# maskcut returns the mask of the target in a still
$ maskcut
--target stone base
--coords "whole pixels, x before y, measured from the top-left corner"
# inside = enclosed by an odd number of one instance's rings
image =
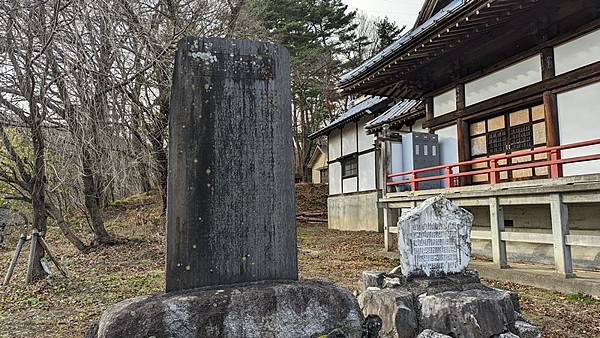
[[[374,272],[363,272],[364,291],[359,297],[359,303],[364,315],[378,315],[382,320],[381,337],[428,338],[462,337],[467,338],[510,337],[533,338],[539,337],[540,332],[520,314],[518,294],[485,286],[480,283],[478,275],[475,271],[466,271],[459,274],[451,274],[437,278],[422,277],[408,278],[398,274],[389,274]]]
[[[112,306],[103,313],[98,322],[92,325],[86,334],[86,338],[141,337],[183,337],[317,337],[334,331],[341,332],[347,337],[361,337],[361,327],[364,318],[356,300],[349,291],[329,281],[308,281],[264,282],[196,289],[166,294],[129,299]]]

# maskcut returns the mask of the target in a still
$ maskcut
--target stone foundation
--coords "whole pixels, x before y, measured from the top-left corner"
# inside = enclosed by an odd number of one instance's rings
[[[241,285],[210,287],[160,295],[142,297],[126,300],[109,308],[103,313],[98,322],[91,326],[86,334],[86,338],[112,338],[123,337],[134,338],[161,337],[182,338],[205,337],[291,337],[317,337],[335,331],[349,338],[358,338],[362,336],[363,317],[355,297],[347,290],[327,281],[291,281],[289,282],[263,282]]]
[[[487,287],[480,283],[478,275],[474,270],[458,274],[454,274],[436,278],[426,277],[407,278],[399,274],[372,272],[363,272],[363,286],[365,290],[359,297],[359,303],[364,315],[378,315],[382,320],[381,337],[419,338],[432,337],[442,338],[449,337],[479,338],[498,337],[539,337],[540,333],[521,313],[517,294],[503,290]]]

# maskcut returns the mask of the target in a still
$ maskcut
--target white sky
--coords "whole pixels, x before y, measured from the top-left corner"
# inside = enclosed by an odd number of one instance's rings
[[[411,29],[424,2],[424,0],[343,0],[343,2],[349,6],[349,9],[357,9],[371,16],[385,17],[386,15],[391,20],[396,22],[399,27],[406,25],[407,27],[407,31]]]

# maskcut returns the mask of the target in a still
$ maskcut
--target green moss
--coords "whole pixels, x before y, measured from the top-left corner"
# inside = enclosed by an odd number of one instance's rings
[[[597,303],[597,300],[592,297],[591,296],[580,293],[575,293],[577,294],[570,294],[566,296],[566,299],[571,302],[581,302],[587,305],[592,305]]]

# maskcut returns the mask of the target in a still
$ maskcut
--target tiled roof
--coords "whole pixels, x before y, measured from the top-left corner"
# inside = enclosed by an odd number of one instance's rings
[[[454,0],[449,4],[426,21],[405,34],[396,41],[368,60],[356,68],[340,76],[339,81],[343,83],[351,80],[366,71],[371,67],[384,59],[404,46],[409,42],[433,26],[438,22],[462,7],[474,0]]]
[[[354,118],[361,116],[365,113],[369,113],[368,110],[373,107],[387,100],[387,98],[378,96],[372,96],[365,99],[354,105],[336,119],[326,126],[318,131],[308,136],[308,138],[312,139],[322,135],[333,129],[342,125],[347,121]]]
[[[391,121],[397,120],[406,114],[410,112],[420,104],[420,100],[403,100],[398,103],[382,114],[376,118],[367,123],[365,127],[366,129],[370,129],[378,127]]]

